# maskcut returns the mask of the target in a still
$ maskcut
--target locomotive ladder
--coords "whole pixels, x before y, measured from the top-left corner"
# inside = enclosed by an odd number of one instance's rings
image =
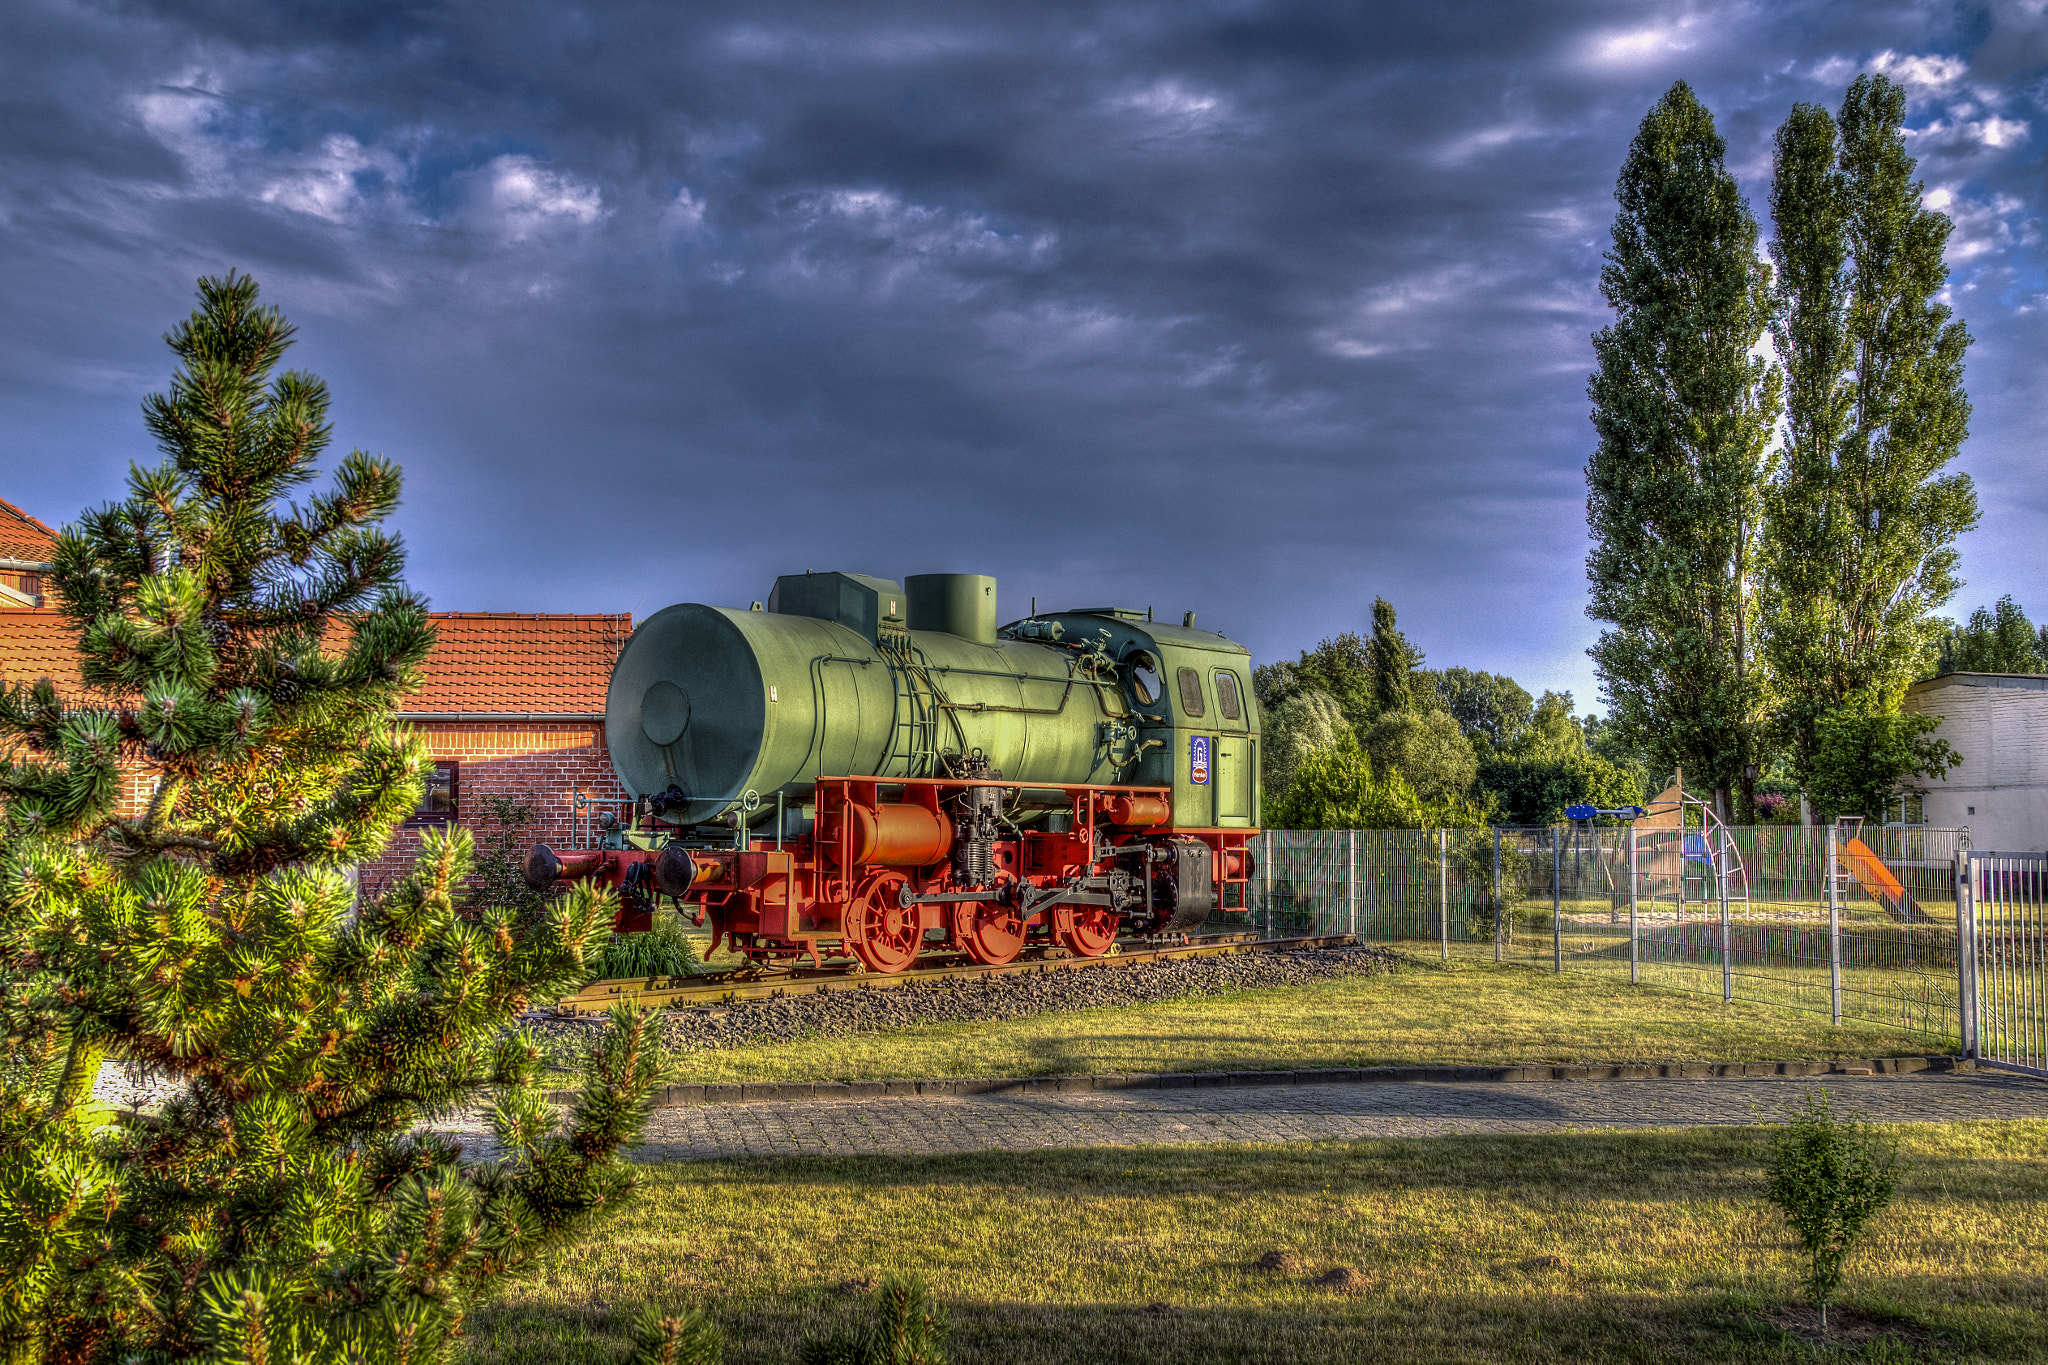
[[[936,775],[936,760],[939,746],[940,704],[944,699],[913,643],[885,639],[880,647],[894,683],[895,712],[889,766],[901,765],[899,776],[927,777]]]

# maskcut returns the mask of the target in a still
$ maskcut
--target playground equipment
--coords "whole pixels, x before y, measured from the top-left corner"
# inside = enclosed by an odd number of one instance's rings
[[[1862,817],[1839,817],[1836,822],[1836,867],[1829,870],[1838,893],[1854,885],[1882,905],[1894,918],[1906,923],[1931,923],[1932,919],[1917,904],[1899,880],[1875,853],[1860,838]]]
[[[1688,905],[1748,904],[1750,896],[1748,874],[1737,843],[1708,800],[1686,793],[1681,772],[1668,787],[1646,805],[1605,809],[1576,805],[1565,812],[1575,827],[1574,856],[1582,836],[1590,839],[1606,880],[1612,909],[1617,915],[1630,906],[1630,861],[1633,857],[1637,906],[1667,901],[1682,920]],[[1601,816],[1629,821],[1632,839],[1600,840],[1590,822]]]
[[[1597,857],[1616,914],[1629,906],[1629,856],[1633,842],[1637,906],[1667,901],[1682,920],[1689,905],[1743,904],[1750,901],[1749,877],[1738,844],[1709,801],[1684,791],[1682,771],[1668,787],[1646,805],[1603,809],[1587,805],[1569,807],[1565,814],[1574,823],[1573,858],[1588,851]],[[1933,923],[1883,859],[1860,838],[1864,821],[1859,817],[1840,817],[1834,824],[1833,855],[1824,868],[1830,904],[1840,904],[1852,889],[1862,891],[1903,924]],[[1591,822],[1602,817],[1626,820],[1633,828],[1633,838],[1600,839]]]

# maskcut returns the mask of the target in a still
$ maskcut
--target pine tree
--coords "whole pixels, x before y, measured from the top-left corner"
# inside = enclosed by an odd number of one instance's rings
[[[1978,521],[1975,493],[1967,474],[1944,472],[1965,437],[1970,409],[1961,381],[1969,334],[1938,298],[1948,276],[1942,253],[1952,225],[1943,214],[1921,207],[1922,190],[1903,144],[1904,92],[1883,77],[1862,76],[1848,89],[1838,123],[1818,106],[1799,104],[1776,135],[1773,197],[1779,314],[1772,336],[1788,373],[1787,436],[1777,477],[1768,491],[1764,540],[1770,581],[1765,617],[1765,652],[1786,699],[1778,720],[1797,779],[1806,786],[1821,743],[1822,719],[1839,708],[1874,716],[1895,711],[1907,685],[1928,671],[1945,625],[1933,612],[1959,589],[1955,540]]]
[[[1725,791],[1740,777],[1748,805],[1747,765],[1757,761],[1759,727],[1768,697],[1756,656],[1756,549],[1765,449],[1779,406],[1779,376],[1752,353],[1769,322],[1769,270],[1756,259],[1757,225],[1724,164],[1724,147],[1709,112],[1680,81],[1645,116],[1617,181],[1618,210],[1600,283],[1617,316],[1593,339],[1599,366],[1588,383],[1598,444],[1588,467],[1590,616],[1610,624],[1591,653],[1620,738],[1643,747],[1659,769],[1685,768]]]
[[[612,908],[584,890],[522,924],[499,910],[457,913],[471,854],[466,832],[425,838],[417,868],[391,895],[357,907],[343,869],[375,855],[418,801],[429,760],[423,744],[391,719],[432,643],[424,602],[402,584],[403,546],[377,526],[399,502],[399,470],[358,450],[337,463],[330,491],[285,503],[312,481],[329,435],[325,386],[304,372],[275,373],[293,330],[245,276],[200,281],[201,309],[166,338],[181,363],[169,391],[144,405],[166,461],[131,473],[127,500],[87,514],[60,536],[53,580],[77,639],[89,697],[62,697],[48,681],[0,688],[0,1004],[0,1345],[9,1360],[429,1361],[445,1357],[468,1310],[499,1277],[621,1197],[633,1183],[616,1150],[636,1136],[661,1060],[646,1018],[622,1013],[597,1051],[566,1125],[543,1102],[538,1047],[506,1024],[531,1002],[575,987]],[[115,1122],[90,1100],[103,1057],[140,1064],[188,1083],[160,1113]],[[504,1160],[464,1164],[460,1145],[421,1129],[463,1103],[486,1107]],[[117,813],[122,760],[146,767],[155,792],[140,814]]]

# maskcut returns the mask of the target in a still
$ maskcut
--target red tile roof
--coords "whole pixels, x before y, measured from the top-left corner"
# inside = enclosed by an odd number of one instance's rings
[[[48,526],[4,500],[0,500],[0,558],[35,563],[48,563],[53,556],[56,534]]]
[[[402,714],[602,714],[612,664],[632,629],[631,615],[552,615],[484,613],[431,613],[437,639],[425,665],[426,686],[403,703]],[[72,632],[62,615],[54,610],[0,611],[0,680],[17,683],[50,676],[68,696],[82,691]]]
[[[632,615],[553,615],[456,612],[431,614],[438,638],[424,668],[427,684],[404,704],[404,713],[534,714],[603,713],[612,666],[632,629]]]
[[[79,696],[83,691],[73,629],[60,612],[49,609],[0,610],[0,683],[30,683],[49,676],[67,697]]]

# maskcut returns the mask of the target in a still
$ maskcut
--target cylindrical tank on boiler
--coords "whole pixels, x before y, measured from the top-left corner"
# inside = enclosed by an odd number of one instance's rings
[[[679,791],[662,815],[686,824],[714,820],[750,791],[760,797],[760,818],[771,818],[776,794],[801,802],[820,776],[943,776],[947,756],[982,751],[990,767],[1011,781],[1068,785],[1125,781],[1131,759],[1104,740],[1105,732],[1129,723],[1129,703],[1114,681],[1078,669],[1076,651],[1054,645],[996,638],[995,580],[980,575],[923,575],[908,594],[894,581],[831,572],[781,577],[764,610],[742,611],[696,604],[673,605],[642,622],[625,645],[612,675],[606,706],[606,738],[620,782],[637,796]]]

